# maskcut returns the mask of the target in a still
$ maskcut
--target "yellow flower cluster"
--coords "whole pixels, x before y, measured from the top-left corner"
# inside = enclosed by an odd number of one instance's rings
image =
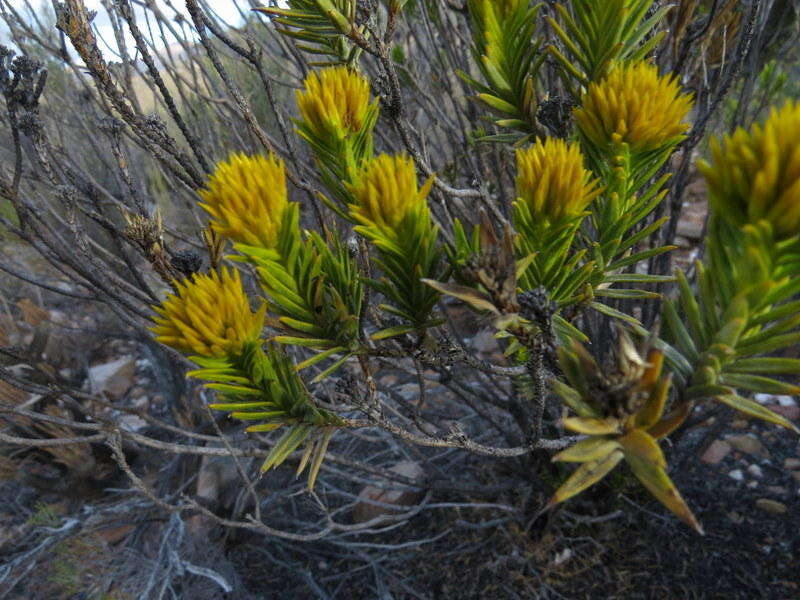
[[[317,137],[324,138],[330,136],[338,138],[360,131],[364,125],[370,106],[370,91],[368,79],[346,66],[324,68],[318,72],[311,72],[305,81],[305,90],[296,92],[296,100],[303,122]]]
[[[234,154],[226,161],[218,164],[205,189],[198,192],[204,202],[199,205],[211,215],[211,227],[220,235],[238,243],[269,248],[275,247],[282,222],[288,204],[284,162],[274,154],[250,156],[242,154]]]
[[[633,153],[645,152],[657,149],[681,137],[689,128],[686,118],[693,106],[692,94],[683,94],[677,80],[670,76],[660,76],[655,66],[645,62],[615,66],[604,79],[590,85],[574,115],[578,128],[590,142],[600,148],[627,143]]]
[[[584,168],[584,159],[578,143],[568,143],[560,139],[548,138],[516,152],[517,173],[516,180],[517,202],[524,202],[528,207],[532,217],[545,219],[554,222],[579,215],[601,191],[597,180],[592,178],[590,171]]]
[[[416,213],[428,206],[426,199],[433,181],[432,177],[419,189],[414,161],[407,155],[392,156],[383,154],[371,161],[362,172],[355,183],[349,187],[357,203],[350,206],[352,218],[365,225],[373,225],[390,234],[402,223],[409,214]]]
[[[177,294],[170,294],[162,304],[153,308],[159,316],[154,318],[156,325],[151,328],[157,341],[185,353],[207,357],[221,358],[238,352],[246,342],[257,340],[263,327],[265,314],[265,305],[253,314],[248,299],[243,289],[238,271],[231,269],[223,269],[209,274],[197,274],[188,279],[176,283]]]
[[[737,226],[763,219],[768,220],[780,237],[788,237],[800,234],[800,102],[789,102],[779,109],[773,109],[763,124],[756,124],[748,131],[740,128],[722,141],[712,140],[711,147],[712,163],[703,161],[698,164],[708,183],[710,199],[716,212]]]

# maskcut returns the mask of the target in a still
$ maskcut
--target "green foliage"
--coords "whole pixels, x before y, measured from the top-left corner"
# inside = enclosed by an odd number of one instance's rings
[[[431,224],[429,218],[421,218],[413,213],[401,222],[391,237],[378,228],[366,225],[357,226],[356,230],[372,242],[378,251],[379,257],[374,261],[384,276],[368,280],[371,286],[386,297],[391,303],[380,305],[382,309],[407,321],[410,326],[388,329],[377,333],[373,337],[377,339],[431,326],[430,314],[439,297],[436,291],[424,283],[423,279],[446,279],[447,275],[441,266],[442,250],[437,242],[438,228]]]
[[[522,289],[529,290],[542,285],[546,288],[551,299],[560,306],[567,306],[583,300],[583,287],[594,271],[594,263],[585,260],[587,249],[573,249],[574,237],[585,215],[567,219],[556,227],[552,227],[533,215],[526,203],[516,203],[514,215],[514,223],[519,233],[517,240],[517,253],[519,258],[532,257],[518,279]]]
[[[639,62],[649,55],[662,39],[663,32],[653,34],[653,30],[664,18],[672,6],[664,5],[649,15],[654,0],[571,0],[568,5],[555,4],[560,20],[548,19],[562,44],[565,52],[549,45],[548,50],[564,68],[566,73],[577,81],[580,86],[587,86],[590,82],[599,80],[607,74],[611,65],[620,62]]]
[[[747,397],[750,392],[800,394],[800,387],[784,378],[800,376],[800,359],[774,355],[800,342],[800,203],[796,143],[786,143],[776,125],[736,134],[728,146],[715,149],[716,166],[702,166],[714,190],[705,261],[696,263],[694,285],[681,270],[673,276],[639,272],[642,264],[675,248],[658,244],[659,232],[669,217],[654,217],[665,197],[670,157],[689,131],[693,97],[646,60],[663,36],[654,30],[670,8],[647,0],[572,0],[549,21],[562,46],[548,49],[560,65],[574,119],[563,121],[562,139],[545,139],[536,92],[544,53],[536,36],[539,7],[526,0],[469,0],[473,57],[480,80],[459,72],[505,134],[472,135],[475,140],[530,147],[517,149],[516,189],[509,219],[498,226],[484,212],[471,231],[459,221],[436,221],[427,200],[435,178],[420,185],[415,153],[374,156],[379,107],[365,76],[355,70],[358,52],[350,43],[367,39],[356,25],[356,3],[344,0],[296,0],[289,9],[263,9],[304,51],[326,56],[329,67],[306,78],[304,91],[297,93],[297,132],[314,154],[318,178],[331,196],[322,199],[356,233],[359,261],[334,232],[300,232],[298,205],[289,203],[277,236],[252,236],[265,247],[237,244],[238,259],[255,266],[268,303],[268,325],[280,333],[270,341],[316,352],[296,366],[282,347],[247,340],[242,351],[220,358],[193,357],[201,369],[191,372],[226,399],[212,407],[254,424],[248,432],[284,431],[262,467],[279,466],[294,451],[304,446],[299,472],[308,467],[312,486],[334,430],[353,424],[314,403],[297,371],[330,359],[315,381],[324,379],[356,354],[374,395],[370,356],[406,356],[416,360],[447,335],[437,336],[434,307],[444,293],[489,316],[509,358],[519,411],[546,406],[544,363],[552,373],[550,388],[570,412],[562,427],[583,437],[553,458],[580,465],[556,491],[548,506],[563,502],[598,482],[624,461],[639,482],[661,503],[698,532],[703,530],[671,481],[659,442],[682,425],[698,402],[712,399],[750,415],[797,431],[793,424]],[[621,321],[647,341],[637,349],[620,324],[614,361],[596,359],[586,350],[587,332]],[[674,282],[678,294],[661,302],[664,339],[642,326],[632,308],[663,299],[645,286]],[[370,47],[391,81],[394,66],[413,63],[407,47],[393,46],[388,38]],[[222,189],[214,209],[223,216],[237,206],[266,206],[250,188],[249,205],[233,202]],[[790,141],[800,135],[800,107],[789,106],[772,121],[791,120]],[[365,307],[364,285],[378,293],[380,309],[395,317],[388,323]],[[379,14],[395,18],[405,3],[391,0]],[[212,348],[232,348],[222,334],[214,332]],[[452,244],[439,241],[440,228],[452,229]],[[250,221],[258,234],[267,230],[262,220]],[[440,6],[432,4],[432,14],[444,24]],[[370,321],[378,331],[363,339]],[[374,425],[387,426],[365,408]]]
[[[277,342],[308,347],[322,352],[301,364],[299,368],[307,367],[336,353],[345,354],[333,366],[337,367],[358,348],[359,318],[363,296],[363,288],[355,261],[336,234],[328,232],[328,242],[318,232],[308,232],[303,239],[299,229],[299,210],[295,203],[285,213],[276,249],[269,249],[238,244],[234,247],[241,255],[240,260],[246,260],[256,267],[262,288],[267,295],[270,311],[279,316],[275,325],[285,333],[273,339]]]
[[[537,13],[540,6],[531,7],[529,0],[512,0],[500,2],[485,0],[470,0],[468,4],[472,25],[474,43],[472,49],[473,56],[484,83],[480,82],[463,72],[459,72],[460,76],[479,93],[474,98],[497,117],[491,119],[497,126],[515,132],[493,135],[478,136],[478,141],[524,143],[543,132],[536,119],[539,106],[536,89],[536,78],[544,56],[540,51],[540,42],[534,40]]]
[[[247,427],[248,432],[266,432],[286,427],[286,431],[272,449],[262,465],[262,471],[278,466],[297,448],[306,442],[306,455],[297,474],[310,464],[308,486],[313,485],[332,433],[331,427],[341,426],[342,421],[331,413],[316,406],[312,401],[290,358],[281,350],[269,344],[264,351],[258,344],[247,344],[239,355],[223,359],[211,359],[203,357],[190,357],[201,369],[189,372],[190,376],[208,381],[205,387],[217,391],[226,402],[212,404],[210,408],[230,412],[232,418],[260,423]]]
[[[755,392],[796,395],[800,393],[800,387],[771,376],[800,375],[800,359],[774,358],[769,355],[800,343],[800,318],[797,313],[798,302],[795,298],[800,288],[800,235],[780,243],[775,241],[770,225],[765,220],[738,230],[719,219],[712,219],[708,241],[708,256],[706,263],[696,262],[697,287],[694,291],[683,273],[678,271],[680,290],[678,298],[664,302],[664,318],[668,333],[667,339],[687,360],[690,366],[679,371],[687,383],[687,396],[693,399],[711,397],[746,413],[797,431],[791,422],[743,396],[741,392]]]
[[[356,0],[289,0],[289,8],[271,8],[262,7],[255,9],[270,16],[272,22],[279,26],[281,33],[296,40],[298,49],[310,54],[320,56],[323,60],[310,63],[313,67],[340,64],[355,65],[361,53],[361,49],[349,42],[345,36],[355,30],[362,32],[364,27],[358,29],[355,25]]]

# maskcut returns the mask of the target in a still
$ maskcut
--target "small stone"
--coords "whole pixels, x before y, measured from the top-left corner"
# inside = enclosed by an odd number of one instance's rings
[[[729,454],[732,448],[730,444],[723,440],[715,440],[706,450],[701,457],[701,461],[707,464],[718,464]]]
[[[792,471],[791,474],[797,483],[800,483],[800,471]]]
[[[776,399],[775,395],[763,393],[756,393],[753,398],[759,403],[763,405],[774,404]]]
[[[732,429],[740,430],[747,429],[749,425],[747,420],[743,419],[734,419],[730,425]]]
[[[760,458],[770,458],[770,453],[758,439],[749,435],[741,434],[727,436],[726,441],[738,451]]]
[[[770,493],[774,495],[781,496],[787,495],[788,491],[785,487],[779,486],[768,486],[764,489]]]
[[[747,483],[746,487],[750,489],[754,489],[758,487],[759,485],[758,481],[752,480]]]
[[[732,511],[727,515],[730,520],[737,525],[742,523],[744,521],[744,517],[739,514],[736,512]]]
[[[88,378],[91,390],[93,394],[101,394],[106,393],[115,398],[119,398],[123,397],[133,384],[133,380],[135,368],[134,361],[131,356],[125,356],[117,360],[91,367],[88,372]]]
[[[761,393],[756,393],[753,398],[762,405],[768,406],[776,404],[780,406],[793,406],[797,404],[792,397],[787,395],[780,395]]]
[[[419,396],[420,389],[418,383],[407,383],[403,385],[396,388],[396,392],[406,401],[411,401],[417,399]]]
[[[766,512],[773,514],[785,514],[788,510],[785,504],[777,501],[765,498],[762,498],[755,501],[756,507]]]
[[[424,490],[405,487],[399,482],[387,481],[384,488],[376,485],[366,485],[359,494],[359,501],[353,509],[353,521],[357,523],[363,523],[384,515],[390,515],[402,512],[405,508],[416,505],[422,498],[424,494]],[[410,461],[403,461],[392,467],[390,471],[411,480],[420,480],[424,474],[422,467],[417,463]],[[380,504],[391,505],[384,506]]]
[[[686,219],[681,219],[677,226],[677,234],[688,239],[697,240],[701,239],[704,228],[704,224],[702,221],[698,221]]]
[[[398,376],[390,374],[384,376],[380,378],[379,382],[381,386],[386,387],[390,387],[395,385],[398,381]]]
[[[786,469],[791,470],[795,470],[800,469],[800,458],[787,458],[784,460],[783,467]]]
[[[744,480],[744,476],[741,470],[740,469],[731,470],[728,474],[729,477],[736,481],[740,481],[740,482]]]
[[[498,348],[498,341],[494,336],[493,330],[489,329],[485,329],[478,332],[470,341],[470,346],[476,351],[482,353],[494,353]]]
[[[792,396],[786,395],[776,395],[759,393],[754,396],[757,402],[767,406],[775,404],[782,407],[789,407],[796,406],[797,403]]]
[[[759,479],[763,478],[763,472],[760,466],[756,464],[751,464],[747,469],[747,473],[756,478]]]
[[[148,423],[137,415],[127,414],[119,418],[118,422],[122,429],[134,432],[137,432],[147,427]]]

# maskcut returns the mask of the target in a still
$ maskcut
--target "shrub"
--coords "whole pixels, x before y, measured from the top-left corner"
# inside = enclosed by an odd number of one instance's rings
[[[550,461],[579,463],[533,512],[551,509],[600,481],[622,461],[653,497],[700,533],[703,529],[672,481],[660,440],[683,430],[690,417],[717,403],[797,432],[797,426],[750,398],[752,393],[799,394],[800,360],[784,353],[800,341],[800,103],[786,102],[759,123],[711,143],[710,158],[698,165],[709,186],[710,208],[704,255],[685,271],[668,267],[690,158],[748,54],[758,4],[738,10],[739,37],[713,52],[730,53],[701,85],[685,70],[691,37],[714,16],[682,7],[680,17],[696,26],[658,31],[670,10],[650,0],[574,1],[552,9],[521,0],[458,3],[336,0],[290,1],[290,8],[259,8],[271,21],[248,23],[243,34],[224,30],[192,0],[186,4],[199,40],[177,70],[157,66],[147,43],[136,41],[159,106],[156,117],[143,115],[135,93],[105,63],[81,1],[69,0],[58,9],[58,27],[69,39],[92,83],[92,107],[114,120],[104,123],[108,148],[97,155],[120,175],[107,207],[100,201],[107,192],[51,141],[42,113],[51,112],[41,65],[3,50],[0,77],[13,144],[0,193],[14,207],[17,220],[1,218],[8,230],[35,248],[78,285],[78,297],[104,302],[133,332],[187,354],[192,376],[216,395],[209,407],[246,424],[258,443],[214,445],[218,454],[263,458],[262,472],[289,461],[308,474],[307,485],[340,493],[325,477],[338,478],[344,466],[369,470],[370,458],[357,453],[359,439],[443,449],[513,461],[531,474],[548,472]],[[218,54],[223,53],[258,77],[275,122],[260,123]],[[503,352],[487,359],[464,345],[451,321],[466,310],[491,329]],[[173,208],[144,203],[124,156],[168,182]],[[203,94],[224,95],[217,123],[182,118]],[[418,386],[411,401],[380,381],[384,369],[408,372]],[[204,454],[202,447],[136,434],[135,443],[169,452]],[[119,440],[131,436],[122,429],[89,426],[129,472]],[[295,540],[318,536],[274,530],[258,517],[233,525]],[[438,411],[425,388],[431,377],[453,393]],[[184,72],[208,62],[217,72],[189,89]],[[274,87],[296,84],[295,107],[274,102]],[[22,138],[31,148],[37,177],[22,177]],[[263,504],[244,468],[238,464],[255,511]],[[36,194],[58,200],[58,209],[41,215]],[[472,61],[461,56],[457,35],[470,34]],[[186,362],[162,348],[165,363],[182,373]],[[214,144],[241,131],[240,151]],[[124,1],[119,12],[136,38],[135,18]],[[163,73],[193,102],[176,102]],[[331,519],[320,535],[350,528]],[[440,32],[440,42],[421,39],[427,27]],[[84,232],[90,222],[103,234],[93,241]],[[278,71],[264,59],[295,61]],[[198,220],[180,220],[179,204]],[[402,481],[435,490],[433,481]]]

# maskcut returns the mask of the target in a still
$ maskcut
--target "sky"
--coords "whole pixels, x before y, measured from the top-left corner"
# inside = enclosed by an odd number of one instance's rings
[[[101,0],[84,0],[88,9],[98,11],[92,23],[99,40],[105,40],[106,46],[101,41],[100,46],[107,60],[114,60],[117,53],[113,32],[108,15],[102,6]],[[205,5],[217,15],[219,19],[231,25],[240,25],[243,21],[242,14],[250,11],[250,0],[200,0],[201,6]],[[176,15],[176,10],[189,20],[184,0],[172,0],[171,7],[161,0],[156,0],[163,12],[171,17]],[[140,29],[147,31],[146,22],[143,17],[143,10],[134,5]],[[25,8],[25,0],[10,0],[11,5],[24,14]],[[50,0],[29,0],[30,4],[35,8],[43,5],[50,6]],[[3,31],[3,25],[0,21],[0,41],[9,42]],[[254,0],[255,4],[266,6],[270,4],[269,0]],[[279,0],[278,5],[285,5],[284,0]],[[1,5],[8,0],[0,0]],[[127,41],[132,47],[132,39]]]

